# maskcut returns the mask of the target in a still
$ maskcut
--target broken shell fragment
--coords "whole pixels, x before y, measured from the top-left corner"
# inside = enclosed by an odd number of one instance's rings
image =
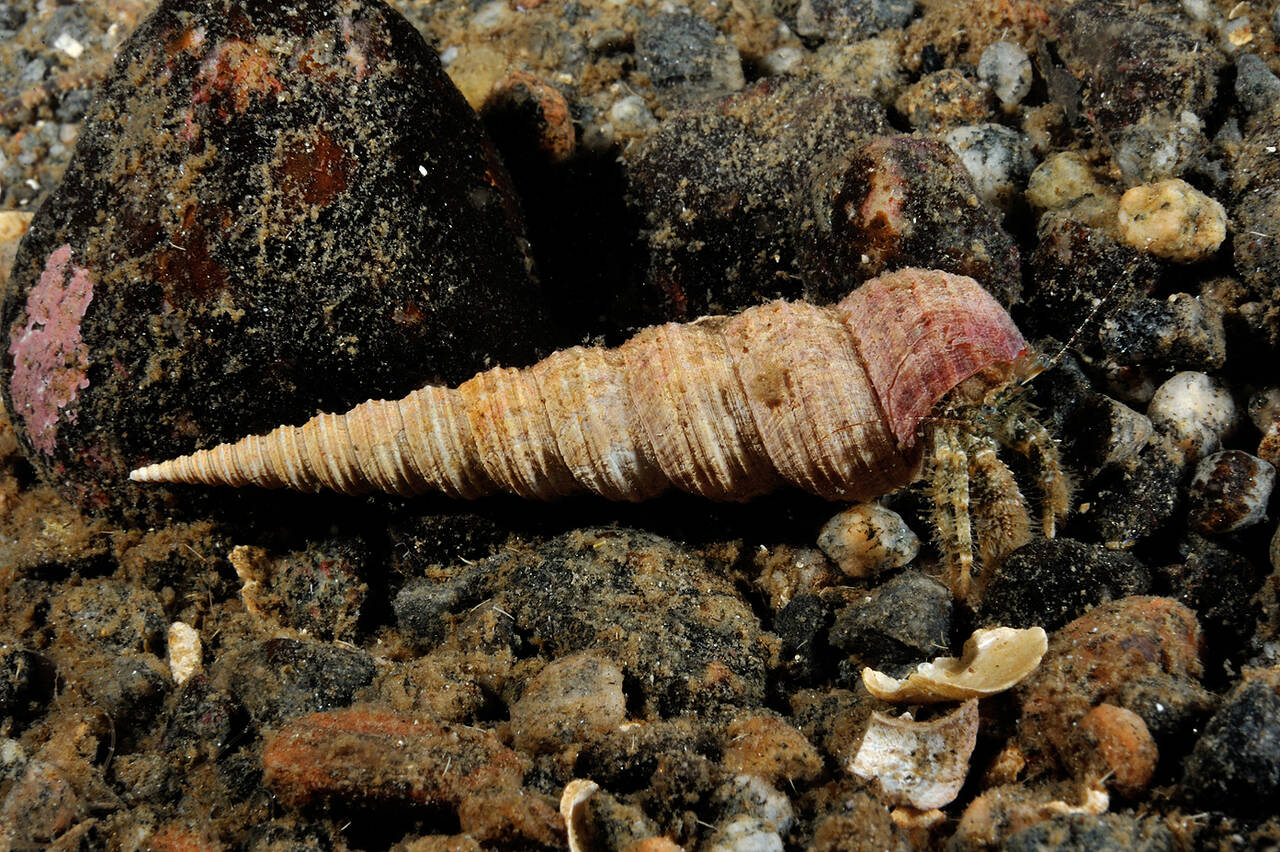
[[[847,768],[861,778],[877,781],[885,797],[890,803],[925,810],[944,806],[954,799],[963,785],[968,769],[969,760],[975,746],[978,723],[977,699],[971,699],[950,714],[928,722],[916,722],[906,713],[897,719],[875,711],[858,751]]]
[[[918,665],[916,670],[903,682],[868,667],[863,669],[863,683],[871,694],[883,700],[923,703],[981,698],[1007,690],[1035,670],[1047,648],[1047,635],[1041,627],[1023,629],[999,627],[976,630],[966,642],[961,657],[943,657]]]
[[[599,789],[599,785],[593,781],[579,778],[569,781],[564,788],[558,808],[566,826],[567,839],[570,852],[586,852],[591,847],[583,840],[584,829],[582,824],[586,817],[586,803]]]

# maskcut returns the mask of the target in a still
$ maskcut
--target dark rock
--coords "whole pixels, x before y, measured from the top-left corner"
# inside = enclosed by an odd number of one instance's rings
[[[0,718],[9,717],[24,722],[40,714],[53,696],[58,676],[52,661],[43,655],[30,650],[6,645],[0,648]]]
[[[1103,472],[1077,500],[1089,504],[1089,511],[1077,518],[1084,530],[1107,546],[1127,547],[1150,536],[1173,516],[1179,504],[1185,457],[1166,437],[1157,434],[1138,454]]]
[[[932,659],[949,647],[952,607],[952,595],[941,583],[917,571],[907,571],[872,591],[866,600],[859,601],[837,613],[829,638],[832,645],[854,655],[868,665],[901,664]]]
[[[827,261],[819,245],[829,240],[834,210],[830,207],[840,173],[848,166],[852,141],[865,140],[889,130],[883,110],[877,103],[844,87],[818,81],[768,79],[746,91],[673,116],[626,155],[627,174],[636,208],[646,218],[650,253],[648,281],[666,300],[668,316],[686,319],[709,313],[729,313],[773,296],[828,301],[841,297],[857,281],[873,276],[876,269],[834,286],[835,271],[820,272],[817,260]]]
[[[1236,75],[1234,90],[1238,102],[1248,114],[1260,112],[1280,101],[1280,80],[1256,54],[1244,53],[1237,58],[1235,63]]]
[[[288,554],[277,568],[272,581],[273,590],[281,596],[286,620],[289,625],[322,639],[352,640],[356,632],[357,624],[368,589],[363,579],[368,559],[367,548],[356,539],[336,539],[315,543],[306,550]]]
[[[94,707],[106,714],[113,724],[115,733],[122,747],[140,738],[161,706],[171,687],[168,668],[162,661],[150,654],[127,653],[106,659],[99,659],[86,666],[79,685],[90,699]]]
[[[167,490],[126,484],[126,472],[138,465],[378,397],[396,398],[427,381],[459,382],[485,363],[531,360],[540,328],[538,297],[527,276],[518,213],[504,173],[476,118],[413,26],[383,4],[244,0],[166,0],[123,46],[82,133],[61,189],[42,206],[19,250],[3,311],[9,342],[3,366],[3,395],[26,453],[41,475],[82,507],[138,511],[143,519],[160,519]]]
[[[777,640],[762,631],[754,614],[730,582],[680,546],[652,534],[600,528],[559,537],[533,551],[505,551],[475,566],[490,576],[498,592],[490,599],[494,608],[516,624],[527,644],[549,659],[594,648],[615,662],[626,675],[631,713],[643,719],[726,707],[751,707],[763,701],[767,669],[776,664]]]
[[[1226,359],[1226,337],[1220,310],[1188,294],[1180,293],[1166,299],[1138,298],[1119,309],[1109,312],[1099,327],[1098,336],[1102,350],[1111,360],[1120,365],[1150,364],[1167,365],[1182,369],[1211,370],[1221,367]]]
[[[1139,817],[1127,814],[1081,814],[1059,816],[1024,829],[1007,837],[1000,847],[1005,852],[1171,852],[1176,848],[1172,831],[1157,817]]]
[[[1107,395],[1086,390],[1064,414],[1056,434],[1061,434],[1066,452],[1074,471],[1087,479],[1106,468],[1124,464],[1143,448],[1152,437],[1154,428],[1149,418]]]
[[[484,571],[476,568],[462,571],[447,580],[439,581],[423,578],[411,581],[398,592],[393,601],[393,608],[399,628],[424,645],[433,646],[443,640],[450,625],[449,615],[469,610],[482,600],[492,590],[492,578]]]
[[[1269,463],[1251,454],[1238,450],[1226,450],[1207,456],[1197,466],[1190,486],[1188,523],[1196,532],[1213,535],[1229,533],[1255,525],[1263,520],[1275,480],[1275,468]]]
[[[1117,164],[1132,183],[1177,176],[1208,143],[1199,129],[1216,94],[1218,72],[1226,61],[1215,47],[1183,28],[1179,19],[1143,14],[1111,0],[1085,0],[1066,9],[1058,18],[1059,52],[1071,73],[1083,84],[1079,102],[1083,114],[1108,136]]]
[[[1130,595],[1146,593],[1150,588],[1151,574],[1148,568],[1132,554],[1065,538],[1048,539],[1034,538],[1031,542],[1015,551],[997,567],[977,609],[977,616],[982,624],[992,626],[1029,627],[1038,625],[1049,631],[1055,630],[1098,604]]]
[[[1086,354],[1097,351],[1095,342],[1102,322],[1111,311],[1120,309],[1139,296],[1148,294],[1156,285],[1162,267],[1152,256],[1122,244],[1102,232],[1062,214],[1044,215],[1039,225],[1036,246],[1031,256],[1025,310],[1014,314],[1024,332],[1036,335],[1052,335],[1061,340],[1074,340]]]
[[[831,621],[830,608],[820,596],[813,594],[801,594],[794,598],[778,613],[773,625],[773,632],[783,640],[780,657],[786,670],[801,683],[812,682],[821,676],[830,660],[825,634]]]
[[[200,674],[191,678],[178,689],[173,707],[169,714],[163,738],[163,746],[179,764],[188,765],[201,760],[209,761],[218,757],[229,744],[238,721],[236,706],[229,696],[213,687],[206,675]]]
[[[1196,807],[1220,809],[1231,813],[1263,816],[1274,813],[1276,800],[1280,793],[1280,670],[1247,670],[1242,682],[1229,693],[1220,709],[1211,717],[1184,766],[1183,786]]]
[[[637,70],[648,77],[656,90],[680,102],[721,95],[742,88],[743,74],[737,49],[732,40],[719,33],[713,25],[700,16],[682,10],[678,12],[661,12],[644,18],[634,38]]]
[[[1245,557],[1194,534],[1189,534],[1180,548],[1184,558],[1181,563],[1160,567],[1160,579],[1177,598],[1195,611],[1204,629],[1208,649],[1216,655],[1228,656],[1240,653],[1254,630],[1259,608],[1253,599],[1263,582],[1265,571]]]
[[[915,6],[914,0],[801,0],[796,12],[796,31],[800,36],[849,41],[857,41],[872,37],[888,29],[896,29],[903,26],[911,19]]]
[[[1021,275],[1018,249],[1012,237],[1001,227],[1000,217],[981,202],[969,172],[945,141],[908,135],[893,135],[874,139],[857,151],[841,176],[828,210],[831,232],[829,244],[816,246],[822,260],[812,259],[810,266],[838,279],[847,290],[849,280],[863,280],[886,271],[910,266],[941,270],[974,278],[1007,307],[1021,300]],[[826,285],[843,294],[834,280]]]
[[[211,670],[211,682],[216,688],[229,694],[242,704],[260,727],[276,725],[301,715],[351,704],[360,690],[372,682],[375,672],[374,662],[367,653],[353,649],[289,639],[274,639],[244,646],[218,658]]]
[[[1272,226],[1280,217],[1280,161],[1274,150],[1276,139],[1280,137],[1280,102],[1259,113],[1248,126],[1232,172],[1232,189],[1236,198],[1231,213],[1234,266],[1252,296],[1261,300],[1263,309],[1260,320],[1273,345],[1280,342],[1280,294],[1274,284],[1280,277],[1280,239]]]
[[[146,651],[156,654],[163,653],[168,624],[161,601],[155,593],[143,588],[124,585],[111,578],[95,578],[63,589],[54,597],[49,619],[64,635],[93,649],[111,652]]]

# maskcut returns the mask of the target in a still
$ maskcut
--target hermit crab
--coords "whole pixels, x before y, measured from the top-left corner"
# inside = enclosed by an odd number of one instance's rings
[[[1051,437],[1015,397],[1019,383],[1037,368],[1028,346],[1004,309],[974,279],[937,271],[905,269],[870,280],[832,307],[777,300],[736,314],[647,328],[616,349],[572,347],[525,369],[496,368],[479,374],[455,389],[427,386],[397,401],[370,400],[341,415],[321,414],[300,426],[287,426],[132,471],[138,482],[174,482],[407,494],[435,491],[467,499],[501,491],[544,500],[585,490],[613,500],[644,500],[672,487],[717,500],[743,500],[786,484],[835,500],[867,500],[893,492],[913,481],[924,467],[952,591],[961,598],[972,591],[975,538],[982,565],[989,567],[1029,537],[1030,518],[1012,473],[997,455],[997,442],[1023,454],[1040,473],[1043,533],[1050,537],[1069,506],[1069,487]]]

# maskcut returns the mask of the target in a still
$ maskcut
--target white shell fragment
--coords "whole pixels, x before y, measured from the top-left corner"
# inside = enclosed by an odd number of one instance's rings
[[[868,577],[908,564],[918,553],[920,541],[901,516],[876,502],[867,502],[853,505],[832,517],[822,528],[817,541],[819,548],[849,577]]]
[[[923,703],[981,698],[1007,690],[1035,670],[1047,648],[1047,635],[1041,627],[1022,629],[998,627],[976,630],[965,643],[961,657],[940,657],[931,662],[921,663],[906,680],[900,681],[868,667],[863,669],[863,682],[870,693],[881,700]]]
[[[198,631],[189,625],[179,621],[171,624],[168,633],[168,654],[171,676],[175,684],[181,685],[202,669],[202,644]]]
[[[975,746],[978,724],[977,699],[971,699],[950,714],[928,722],[914,722],[907,713],[897,719],[875,711],[858,751],[847,768],[861,778],[878,782],[885,798],[892,804],[905,805],[922,810],[941,807],[954,800],[963,785],[968,769],[969,760]]]
[[[586,816],[585,807],[587,801],[600,789],[596,782],[586,779],[574,779],[568,782],[563,790],[559,805],[559,810],[566,827],[568,845],[570,852],[589,852],[589,846],[584,842],[582,823]]]

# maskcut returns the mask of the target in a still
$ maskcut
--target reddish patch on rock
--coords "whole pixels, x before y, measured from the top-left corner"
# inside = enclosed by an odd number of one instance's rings
[[[304,142],[291,145],[281,154],[273,171],[280,188],[284,208],[289,216],[306,214],[313,207],[326,207],[347,188],[349,174],[357,167],[353,157],[326,133],[318,131]]]
[[[487,731],[404,717],[384,710],[355,708],[312,714],[289,724],[268,742],[263,753],[264,780],[284,802],[298,806],[321,799],[361,799],[366,801],[407,802],[433,806],[456,806],[476,792],[519,788],[524,768],[523,760]]]
[[[71,245],[64,244],[50,253],[40,279],[27,297],[25,325],[11,327],[9,351],[15,365],[10,380],[10,392],[16,413],[22,417],[33,447],[47,455],[53,454],[60,417],[82,389],[88,386],[88,349],[81,339],[80,323],[92,298],[93,281],[85,268],[71,264]],[[72,410],[65,413],[66,420],[74,422],[76,413]]]
[[[222,217],[207,209],[200,208],[193,204],[184,211],[181,225],[155,255],[152,272],[158,282],[163,286],[168,303],[174,305],[205,301],[227,285],[227,269],[211,255],[209,243],[212,229],[214,235]]]
[[[196,105],[210,103],[219,119],[226,121],[234,114],[244,113],[249,107],[254,97],[264,98],[282,93],[285,87],[274,74],[275,63],[268,51],[257,45],[234,39],[220,43],[204,61],[196,78],[191,102]]]

